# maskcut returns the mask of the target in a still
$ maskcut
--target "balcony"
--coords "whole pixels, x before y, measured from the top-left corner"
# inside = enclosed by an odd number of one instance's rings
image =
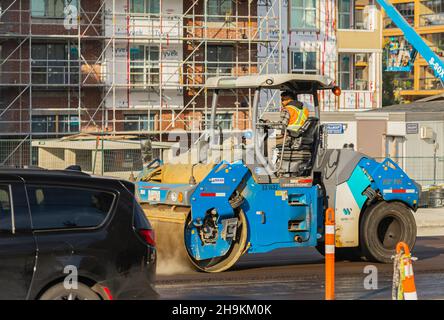
[[[438,90],[442,89],[442,85],[440,80],[438,78],[434,77],[426,77],[424,78],[420,78],[419,81],[420,89],[423,90]]]
[[[368,91],[369,89],[369,81],[364,79],[355,79],[355,88],[353,88],[357,91]]]
[[[443,58],[444,56],[444,48],[442,46],[430,45],[429,48],[433,50],[432,51],[440,57]]]
[[[444,33],[438,32],[440,33],[429,33],[422,35],[423,38],[432,51],[435,52],[438,56],[443,57],[444,55]]]
[[[397,88],[404,90],[412,90],[414,85],[414,79],[412,78],[395,78],[393,82],[394,82],[394,87]]]
[[[420,26],[433,26],[444,25],[444,12],[439,12],[441,13],[425,14],[420,15]]]
[[[369,4],[365,5],[361,3],[360,5],[356,5],[351,1],[347,6],[347,1],[341,2],[340,0],[338,10],[338,29],[345,30],[373,30],[375,26],[376,12],[373,8],[375,6]]]
[[[383,23],[384,21],[384,27],[385,29],[389,29],[398,28],[394,22],[389,17],[385,17]],[[407,15],[409,16],[404,15],[403,16],[409,24],[409,25],[414,26],[414,15]]]
[[[407,3],[395,4],[394,6],[398,11],[405,19],[411,26],[414,26],[414,22],[415,12],[414,8],[415,6],[413,2],[409,3]],[[397,27],[392,21],[389,17],[385,17],[384,20],[384,28],[388,29],[393,28],[397,28]]]

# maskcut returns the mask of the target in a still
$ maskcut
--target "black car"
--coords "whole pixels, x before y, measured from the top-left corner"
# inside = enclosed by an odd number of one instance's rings
[[[143,299],[158,298],[154,288],[156,261],[154,233],[148,221],[134,196],[135,188],[132,183],[121,180],[93,177],[80,171],[71,170],[15,169],[0,168],[0,299]]]

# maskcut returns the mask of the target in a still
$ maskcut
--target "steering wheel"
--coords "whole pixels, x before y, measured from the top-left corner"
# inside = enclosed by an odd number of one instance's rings
[[[156,159],[152,160],[147,166],[146,164],[146,169],[150,169],[155,168],[163,164],[163,161],[159,159]]]
[[[259,119],[257,123],[257,127],[261,127],[265,129],[269,129],[271,128],[270,123],[270,121],[269,120]]]

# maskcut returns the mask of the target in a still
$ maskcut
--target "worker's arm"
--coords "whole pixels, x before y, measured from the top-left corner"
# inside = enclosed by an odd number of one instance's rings
[[[280,129],[282,133],[285,131],[288,126],[290,118],[290,114],[288,110],[285,108],[283,108],[280,114],[280,119],[279,121],[269,122],[268,120],[267,125],[270,127],[274,129]]]

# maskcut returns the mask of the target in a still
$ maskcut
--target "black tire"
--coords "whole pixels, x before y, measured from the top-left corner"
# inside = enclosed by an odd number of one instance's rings
[[[361,253],[367,260],[384,263],[393,263],[391,258],[395,253],[396,244],[401,241],[406,242],[411,250],[412,250],[416,240],[417,229],[415,220],[413,215],[411,209],[404,204],[399,202],[380,202],[366,209],[361,220],[360,227],[360,241]]]
[[[41,295],[40,300],[101,300],[97,293],[95,293],[92,289],[85,285],[80,283],[78,285],[78,289],[66,289],[63,283],[59,283],[59,284],[52,286]]]

